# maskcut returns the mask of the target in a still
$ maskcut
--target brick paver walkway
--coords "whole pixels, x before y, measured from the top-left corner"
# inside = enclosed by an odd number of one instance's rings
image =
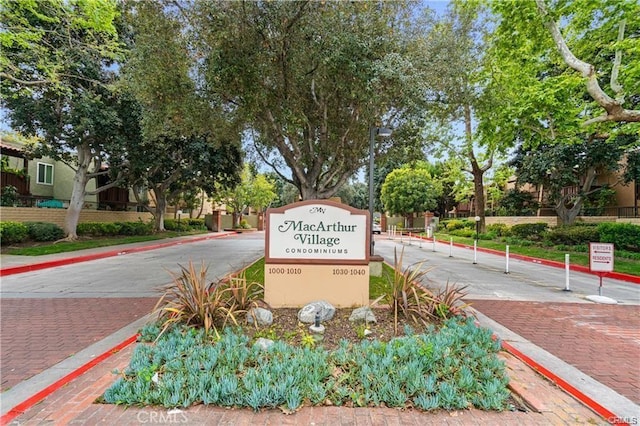
[[[608,305],[598,304],[533,302],[490,300],[466,300],[474,308],[516,333],[636,403],[640,403],[640,306]]]
[[[55,298],[51,299],[31,298],[1,298],[0,303],[2,318],[0,325],[1,390],[4,391],[54,365],[77,352],[106,337],[150,312],[157,302],[158,298]]]
[[[125,407],[94,402],[115,379],[114,369],[122,370],[128,364],[134,345],[131,345],[60,389],[15,419],[11,424],[28,425],[57,424],[92,425],[184,424],[221,426],[226,425],[475,425],[603,425],[607,423],[592,412],[550,383],[541,379],[536,373],[518,360],[507,354],[503,354],[513,386],[523,393],[531,405],[531,410],[525,412],[521,411],[490,412],[478,410],[424,412],[412,409],[402,410],[386,408],[310,407],[305,407],[293,414],[286,415],[277,410],[266,410],[256,413],[247,409],[232,409],[200,405],[180,410],[172,410],[156,407]]]

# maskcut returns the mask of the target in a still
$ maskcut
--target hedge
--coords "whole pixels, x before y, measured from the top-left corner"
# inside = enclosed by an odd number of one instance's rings
[[[18,222],[0,222],[0,244],[5,245],[23,242],[27,240],[29,232],[27,227],[25,224]]]
[[[619,249],[635,252],[640,252],[640,226],[626,223],[600,223],[597,228],[599,233],[600,239],[599,241],[605,243],[614,243],[616,248]]]
[[[62,239],[65,235],[64,231],[61,227],[57,225],[52,223],[40,222],[27,222],[25,224],[28,229],[28,238],[34,241],[41,242],[54,241]]]

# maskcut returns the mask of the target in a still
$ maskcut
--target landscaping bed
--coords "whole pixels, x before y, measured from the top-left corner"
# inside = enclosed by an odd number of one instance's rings
[[[286,412],[294,411],[304,405],[327,405],[413,407],[421,410],[478,408],[490,410],[510,409],[508,381],[503,362],[496,356],[501,347],[492,337],[490,330],[477,327],[472,319],[452,318],[442,323],[440,327],[430,326],[418,335],[409,327],[403,327],[403,336],[388,339],[362,339],[352,331],[353,325],[344,324],[345,315],[338,315],[335,323],[327,322],[327,334],[345,333],[347,337],[330,350],[331,340],[306,344],[293,338],[291,344],[285,340],[278,340],[267,350],[254,343],[258,333],[251,337],[247,327],[240,329],[226,328],[223,333],[206,332],[202,329],[174,326],[153,343],[140,343],[136,349],[129,366],[104,394],[103,402],[130,405],[161,405],[167,407],[187,407],[199,403],[232,407],[279,408]],[[153,324],[143,330],[142,336],[147,341],[153,341],[161,329]],[[291,323],[275,322],[274,328],[289,329]],[[289,318],[288,312],[276,312],[274,318]],[[300,329],[296,321],[293,331]]]

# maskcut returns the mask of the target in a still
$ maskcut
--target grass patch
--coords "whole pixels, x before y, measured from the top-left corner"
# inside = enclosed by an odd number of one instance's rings
[[[12,255],[35,256],[68,252],[107,246],[126,244],[159,240],[172,238],[180,236],[202,234],[207,232],[205,231],[179,232],[173,231],[168,231],[151,235],[112,237],[96,237],[89,239],[70,242],[64,241],[56,243],[45,243],[29,247],[11,248],[7,249],[6,254]]]

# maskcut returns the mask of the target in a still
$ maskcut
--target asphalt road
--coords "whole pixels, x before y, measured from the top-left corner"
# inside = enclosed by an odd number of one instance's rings
[[[172,281],[169,272],[180,272],[180,265],[186,266],[193,261],[198,271],[203,261],[208,268],[208,278],[212,281],[251,263],[264,255],[264,233],[244,233],[233,237],[192,242],[158,249],[46,269],[3,277],[0,287],[0,296],[8,298],[61,298],[84,297],[149,297],[158,296],[161,288]]]
[[[545,266],[529,261],[510,259],[507,275],[505,257],[487,253],[477,252],[475,265],[473,248],[452,247],[444,243],[435,243],[435,253],[432,242],[412,240],[410,245],[408,238],[390,240],[384,236],[376,238],[375,253],[384,257],[387,262],[393,264],[395,252],[399,257],[404,247],[403,266],[422,263],[422,269],[429,269],[425,279],[426,286],[434,288],[443,288],[447,284],[467,287],[469,298],[531,301],[570,302],[574,303],[585,302],[591,303],[584,297],[599,294],[599,278],[594,275],[570,271],[569,292],[563,291],[566,285],[565,269]],[[615,300],[621,304],[640,305],[640,285],[612,279],[604,277],[603,282],[602,295]]]

